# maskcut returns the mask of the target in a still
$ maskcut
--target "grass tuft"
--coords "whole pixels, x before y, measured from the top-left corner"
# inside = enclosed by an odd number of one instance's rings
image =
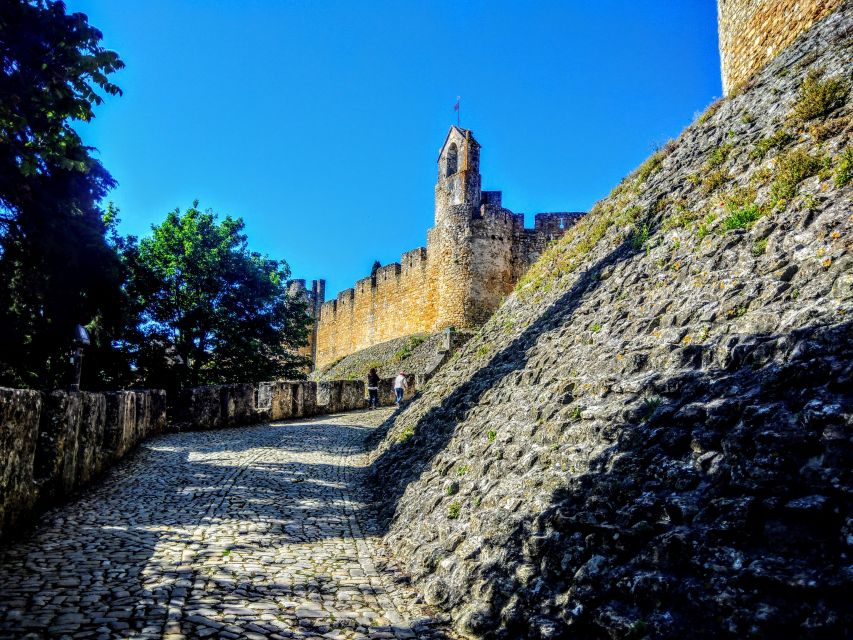
[[[844,103],[850,88],[847,81],[839,77],[831,77],[821,81],[823,69],[814,69],[809,72],[802,84],[791,114],[794,120],[801,123],[826,115]]]
[[[774,206],[778,204],[785,204],[795,196],[801,182],[819,172],[823,165],[822,160],[802,149],[795,149],[781,155],[777,158],[774,181],[771,186],[770,197]]]
[[[780,129],[770,136],[760,139],[756,144],[750,155],[753,159],[762,160],[772,149],[780,149],[790,144],[795,138],[790,132],[784,129]]]
[[[837,188],[841,188],[847,185],[853,178],[853,147],[847,146],[840,156],[839,164],[836,170],[834,181],[834,183]]]

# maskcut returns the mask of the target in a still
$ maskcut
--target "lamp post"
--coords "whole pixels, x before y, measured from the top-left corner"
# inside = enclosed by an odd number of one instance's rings
[[[76,325],[75,329],[75,333],[73,341],[73,351],[71,357],[71,363],[73,368],[72,373],[72,383],[70,386],[70,391],[79,391],[82,368],[83,347],[90,345],[90,339],[87,330],[81,325]]]

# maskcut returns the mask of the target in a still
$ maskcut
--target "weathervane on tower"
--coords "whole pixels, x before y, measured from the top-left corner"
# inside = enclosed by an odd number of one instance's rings
[[[456,102],[454,106],[454,110],[457,114],[457,126],[461,127],[460,112],[460,96],[457,96]]]

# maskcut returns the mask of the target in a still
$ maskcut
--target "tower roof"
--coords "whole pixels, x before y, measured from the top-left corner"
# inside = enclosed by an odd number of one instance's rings
[[[439,160],[442,152],[447,145],[451,138],[457,136],[468,140],[470,144],[476,145],[476,147],[481,147],[474,137],[472,130],[462,128],[456,125],[451,125],[444,141],[439,150]]]

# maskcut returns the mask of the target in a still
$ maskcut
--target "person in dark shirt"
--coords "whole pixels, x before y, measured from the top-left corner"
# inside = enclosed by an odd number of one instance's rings
[[[378,388],[379,386],[379,377],[375,368],[371,368],[367,377],[367,386],[369,397],[369,408],[372,409],[378,408],[379,404]]]

